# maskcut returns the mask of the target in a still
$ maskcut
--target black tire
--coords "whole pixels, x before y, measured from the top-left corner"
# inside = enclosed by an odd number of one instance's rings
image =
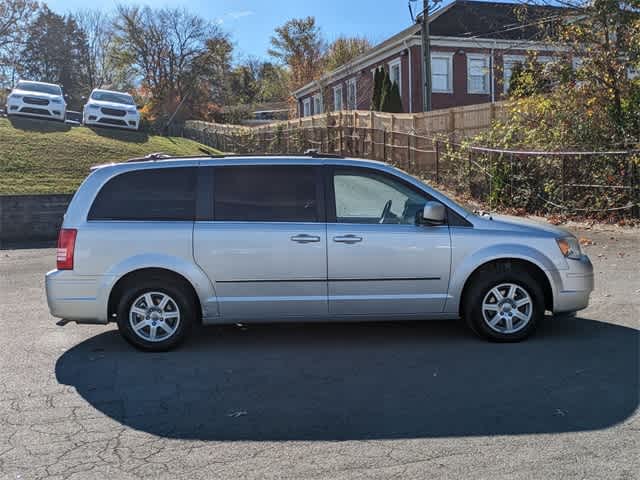
[[[464,298],[463,313],[465,319],[470,328],[478,335],[488,340],[499,342],[518,342],[530,336],[535,331],[536,325],[544,318],[545,306],[542,288],[524,268],[511,264],[498,264],[479,271],[471,280],[471,284]],[[507,332],[498,331],[507,328],[505,321],[501,320],[493,328],[489,324],[489,320],[493,321],[493,318],[485,319],[485,315],[489,317],[490,311],[483,312],[483,303],[486,297],[494,301],[495,297],[490,292],[495,288],[506,284],[518,286],[517,293],[521,299],[525,298],[523,292],[529,295],[530,301],[529,306],[518,307],[524,315],[530,313],[530,319],[526,322],[516,319],[522,325],[512,324],[515,331]],[[502,287],[498,291],[507,292],[507,287]],[[508,307],[513,314],[513,307],[510,303]],[[513,317],[509,315],[511,323]]]
[[[125,286],[117,307],[117,321],[119,330],[123,337],[133,346],[142,350],[159,352],[171,350],[177,346],[186,338],[197,318],[196,303],[193,293],[184,283],[168,277],[160,276],[158,277],[150,277],[133,282]],[[143,338],[144,332],[140,335],[135,332],[130,321],[129,315],[133,302],[146,293],[155,292],[167,295],[176,304],[179,314],[179,321],[174,332],[170,335],[163,331],[161,332],[168,337],[154,341]],[[159,296],[154,296],[155,300]]]

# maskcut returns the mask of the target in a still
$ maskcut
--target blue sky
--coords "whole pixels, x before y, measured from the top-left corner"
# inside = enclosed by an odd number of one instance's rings
[[[221,26],[230,34],[236,47],[236,61],[248,55],[266,57],[270,38],[275,27],[294,17],[314,15],[326,38],[330,41],[342,34],[351,35],[363,35],[376,44],[410,25],[411,21],[406,0],[320,0],[316,1],[302,0],[195,0],[184,1],[172,0],[145,0],[133,2],[123,1],[119,3],[141,4],[157,7],[182,5],[208,19],[220,22]],[[113,10],[117,2],[110,0],[45,0],[51,9],[62,14],[82,8]]]

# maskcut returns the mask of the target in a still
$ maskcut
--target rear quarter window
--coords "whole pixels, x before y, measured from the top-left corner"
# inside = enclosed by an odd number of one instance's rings
[[[195,191],[196,167],[176,167],[172,168],[144,169],[123,173],[112,178],[101,188],[92,205],[87,219],[91,221],[104,220],[145,221],[194,221],[195,207]]]

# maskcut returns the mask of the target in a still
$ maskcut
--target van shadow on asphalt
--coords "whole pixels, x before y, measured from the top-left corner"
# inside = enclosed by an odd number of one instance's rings
[[[130,348],[113,329],[89,339],[64,353],[56,362],[57,381],[72,386],[94,408],[126,426],[163,437],[208,440],[330,440],[408,438],[571,432],[607,428],[630,417],[638,405],[639,378],[638,373],[639,335],[635,329],[582,318],[547,318],[533,339],[519,344],[493,344],[476,339],[458,322],[258,325],[242,329],[230,326],[199,329],[181,349],[167,353],[143,353]]]

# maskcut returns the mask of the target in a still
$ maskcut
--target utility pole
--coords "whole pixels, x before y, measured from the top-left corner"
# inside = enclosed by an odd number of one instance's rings
[[[423,92],[423,111],[427,112],[431,111],[432,77],[431,79],[430,43],[429,32],[429,0],[423,0],[423,9],[421,21],[421,38],[422,42],[423,64],[424,79]]]

